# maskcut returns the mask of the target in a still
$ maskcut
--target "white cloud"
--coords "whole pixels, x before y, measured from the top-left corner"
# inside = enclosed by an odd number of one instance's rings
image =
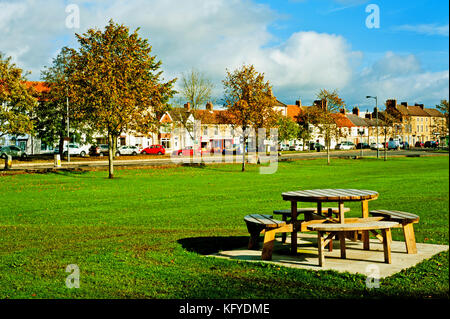
[[[403,25],[395,27],[392,29],[399,31],[407,31],[421,34],[430,35],[437,35],[449,37],[449,24],[440,26],[436,24],[420,24],[418,25]]]
[[[380,60],[361,72],[357,71],[357,67],[364,57],[361,52],[352,50],[350,43],[343,37],[339,35],[309,31],[297,31],[277,46],[268,46],[276,39],[269,29],[281,16],[267,5],[257,4],[250,0],[199,0],[181,1],[173,0],[87,1],[71,1],[80,6],[80,29],[68,29],[65,25],[65,2],[56,0],[42,1],[0,1],[0,51],[12,56],[19,66],[33,72],[31,79],[38,79],[43,66],[48,65],[59,49],[66,45],[72,46],[76,45],[74,33],[82,33],[93,27],[102,29],[111,18],[116,22],[129,26],[131,30],[140,27],[139,35],[148,39],[153,48],[153,53],[163,62],[164,78],[169,79],[179,76],[193,67],[204,72],[216,85],[215,93],[219,96],[223,93],[221,80],[225,78],[227,68],[232,70],[243,64],[254,64],[258,71],[265,73],[266,77],[274,86],[274,91],[284,103],[292,103],[299,97],[307,101],[314,99],[314,95],[320,88],[339,89],[346,101],[357,101],[361,95],[374,94],[392,96],[400,94],[430,100],[439,95],[448,94],[448,71],[438,72],[424,72],[416,55],[399,56],[389,52]],[[355,5],[365,3],[359,0],[335,0],[342,5]],[[446,96],[438,96],[437,101]]]
[[[371,66],[363,70],[354,80],[351,87],[347,87],[343,92],[346,96],[351,96],[355,99],[355,103],[359,103],[363,105],[370,104],[365,98],[366,95],[378,96],[378,101],[381,106],[387,99],[391,98],[412,103],[422,103],[429,106],[433,106],[439,101],[444,98],[448,99],[449,93],[449,70],[434,72],[428,72],[423,70],[419,61],[415,55],[399,55],[392,52],[387,52],[384,57],[377,61]]]

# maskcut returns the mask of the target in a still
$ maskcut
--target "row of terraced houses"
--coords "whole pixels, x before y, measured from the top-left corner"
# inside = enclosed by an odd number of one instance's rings
[[[385,137],[382,129],[384,113],[394,115],[397,120],[390,128],[388,137],[408,142],[411,146],[417,142],[436,141],[447,143],[448,135],[448,129],[444,114],[434,108],[427,108],[422,104],[408,105],[405,101],[398,104],[395,99],[386,100],[386,109],[378,113],[376,108],[370,113],[367,109],[364,113],[357,107],[352,108],[351,113],[343,109],[338,113],[332,114],[335,124],[340,130],[340,136],[331,140],[331,148],[343,141],[349,141],[355,144],[362,142],[370,144],[376,142],[378,133],[379,141],[384,141]],[[240,146],[240,137],[242,133],[232,120],[232,116],[225,109],[215,108],[209,101],[203,110],[193,110],[189,102],[182,107],[175,107],[161,116],[160,121],[160,132],[145,135],[128,132],[122,134],[117,141],[118,145],[135,145],[143,148],[155,144],[162,144],[168,152],[196,145],[202,148],[207,149],[221,150]],[[52,152],[54,145],[44,145],[39,139],[26,135],[24,136],[3,136],[0,140],[0,145],[16,144],[29,154],[36,154]],[[288,117],[295,121],[302,112],[307,112],[313,108],[324,107],[324,101],[316,101],[310,106],[302,105],[301,100],[296,101],[295,104],[285,104],[277,100],[277,104],[273,107],[282,115]],[[313,125],[309,125],[310,136],[309,142],[318,142],[325,145],[324,137],[318,128]],[[95,137],[98,144],[106,144],[106,138],[100,135]],[[29,85],[33,85],[37,88],[43,88],[42,82],[30,82]],[[300,141],[292,140],[283,142],[291,145]]]

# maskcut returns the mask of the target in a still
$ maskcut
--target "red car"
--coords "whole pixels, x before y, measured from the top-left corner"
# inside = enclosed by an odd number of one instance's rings
[[[152,145],[148,147],[143,149],[141,152],[141,154],[154,155],[164,155],[165,153],[165,148],[161,145]]]
[[[193,147],[191,146],[189,146],[182,149],[173,152],[177,155],[180,156],[193,156]]]
[[[192,146],[188,146],[182,149],[178,150],[177,150],[173,152],[173,155],[184,156],[194,156],[194,150]],[[199,148],[195,153],[196,156],[200,155],[204,155],[212,153],[214,153],[213,150],[209,150],[201,149]]]

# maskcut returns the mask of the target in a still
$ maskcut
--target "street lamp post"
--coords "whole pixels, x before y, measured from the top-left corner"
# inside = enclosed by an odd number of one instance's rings
[[[377,160],[379,157],[379,139],[378,122],[378,115],[377,96],[366,96],[366,98],[371,98],[375,99],[376,105],[375,109],[376,111],[376,144],[377,156]]]
[[[359,128],[358,133],[361,137],[360,145],[361,149],[361,157],[363,157],[363,141],[364,129],[360,130]]]

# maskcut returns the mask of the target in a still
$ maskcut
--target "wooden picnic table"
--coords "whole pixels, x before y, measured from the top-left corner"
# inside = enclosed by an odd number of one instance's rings
[[[375,191],[368,190],[348,189],[314,189],[310,190],[303,190],[286,192],[282,193],[282,199],[291,202],[291,222],[293,225],[293,231],[291,234],[291,254],[297,254],[297,236],[298,228],[296,227],[297,215],[297,202],[317,203],[317,212],[322,212],[322,203],[334,202],[338,203],[338,214],[337,218],[339,223],[343,224],[345,223],[344,210],[344,202],[361,202],[362,212],[362,218],[368,218],[369,216],[368,201],[377,199],[379,194]],[[362,236],[363,246],[365,250],[369,250],[369,236],[368,231],[362,231]]]

